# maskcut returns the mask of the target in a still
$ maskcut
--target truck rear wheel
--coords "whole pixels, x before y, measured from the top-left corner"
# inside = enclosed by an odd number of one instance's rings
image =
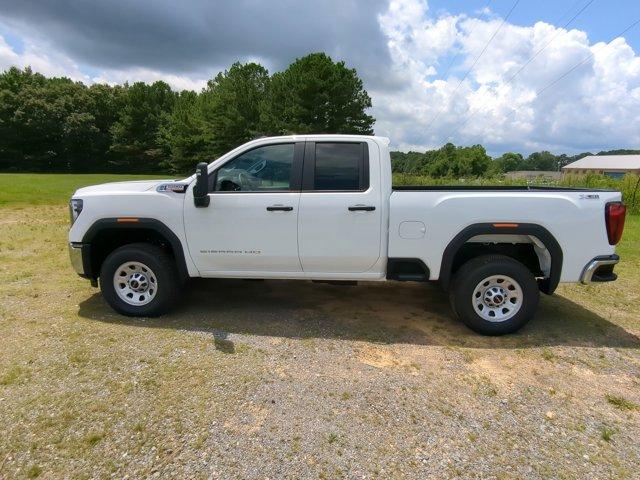
[[[450,292],[450,300],[453,311],[469,328],[483,335],[501,335],[517,331],[529,321],[535,313],[539,298],[539,290],[533,274],[521,263],[509,257],[501,255],[484,255],[468,261],[456,272]]]
[[[150,244],[138,243],[123,246],[113,251],[105,260],[102,265],[100,275],[100,284],[103,296],[112,308],[119,313],[129,316],[152,317],[158,316],[166,312],[176,301],[179,291],[178,274],[174,259],[161,248]]]

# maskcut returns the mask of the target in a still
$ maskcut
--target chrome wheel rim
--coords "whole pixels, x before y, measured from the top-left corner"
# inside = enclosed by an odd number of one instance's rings
[[[482,319],[492,322],[501,322],[509,320],[516,315],[522,306],[523,302],[523,292],[521,286],[511,277],[504,275],[494,275],[486,278],[479,282],[473,292],[471,301],[475,311]]]
[[[158,285],[157,278],[153,271],[147,266],[139,262],[125,262],[116,269],[113,279],[113,286],[118,297],[126,303],[133,306],[142,306],[151,302],[156,297]]]

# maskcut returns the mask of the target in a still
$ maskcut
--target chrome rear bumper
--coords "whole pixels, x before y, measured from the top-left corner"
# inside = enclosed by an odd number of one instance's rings
[[[584,284],[588,284],[594,282],[605,282],[617,280],[617,275],[613,271],[614,267],[619,261],[619,256],[614,254],[612,255],[595,257],[583,269],[580,280]]]

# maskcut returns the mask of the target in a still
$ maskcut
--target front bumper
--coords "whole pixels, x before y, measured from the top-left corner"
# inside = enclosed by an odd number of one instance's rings
[[[78,275],[84,278],[94,278],[91,269],[89,250],[90,246],[82,243],[70,242],[69,245],[69,253],[72,267]]]
[[[614,267],[619,261],[619,256],[615,254],[611,255],[594,257],[583,269],[580,280],[584,284],[589,284],[593,282],[607,282],[616,280],[617,276],[613,271]]]

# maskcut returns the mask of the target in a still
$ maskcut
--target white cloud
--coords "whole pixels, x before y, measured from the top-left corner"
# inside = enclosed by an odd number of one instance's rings
[[[622,37],[607,43],[590,44],[587,33],[577,30],[564,30],[543,22],[528,26],[518,26],[506,22],[464,81],[460,81],[503,20],[495,16],[474,18],[444,14],[437,18],[431,17],[426,0],[394,0],[379,18],[381,29],[386,36],[393,61],[392,72],[402,72],[403,88],[395,92],[373,91],[374,113],[378,120],[375,132],[391,137],[395,146],[404,149],[438,147],[448,140],[458,144],[483,143],[496,153],[512,148],[528,151],[544,148],[567,152],[618,147],[639,147],[640,138],[640,58]],[[537,93],[585,58],[583,65],[542,93]],[[439,79],[453,55],[458,55],[456,64],[445,79]],[[513,80],[509,81],[522,65],[543,49]]]
[[[208,79],[185,76],[157,71],[143,67],[126,69],[104,69],[93,75],[89,75],[82,71],[81,67],[69,57],[57,51],[49,45],[38,43],[28,38],[24,45],[23,51],[19,53],[7,43],[5,39],[0,34],[0,71],[7,69],[12,66],[23,68],[29,66],[35,71],[49,77],[64,76],[87,84],[96,83],[120,84],[126,82],[132,83],[137,81],[152,82],[159,80],[166,81],[174,90],[182,90],[186,89],[198,91],[205,86]]]
[[[133,68],[124,70],[105,70],[99,75],[92,78],[92,82],[97,83],[120,84],[127,82],[131,83],[139,81],[150,83],[160,80],[164,81],[177,91],[184,90],[190,90],[199,91],[206,86],[207,79],[194,78],[161,72],[144,68]]]
[[[8,44],[4,38],[0,34],[0,69],[4,70],[12,66],[17,66],[21,68],[29,66],[34,70],[47,76],[66,76],[75,80],[86,81],[90,80],[88,76],[81,72],[79,66],[68,57],[58,53],[48,45],[45,44],[39,45],[27,40],[24,45],[23,51],[19,53]]]
[[[19,57],[7,43],[4,38],[0,35],[0,68],[4,69],[19,62]]]

